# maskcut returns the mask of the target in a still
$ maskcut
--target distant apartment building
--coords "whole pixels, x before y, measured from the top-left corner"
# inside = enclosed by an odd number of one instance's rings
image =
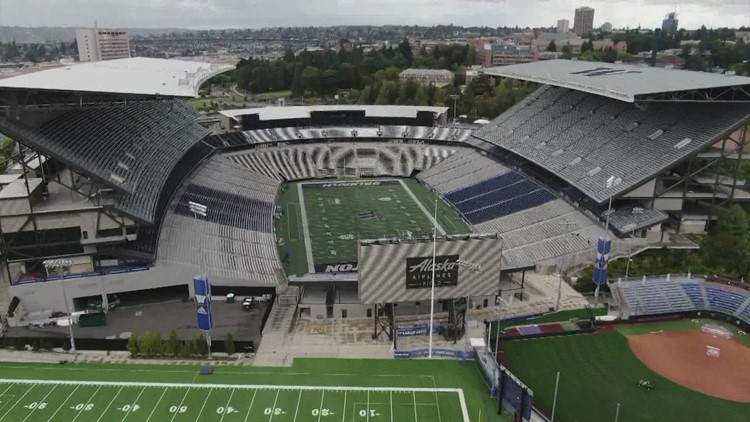
[[[595,8],[584,6],[576,9],[575,10],[573,32],[578,35],[589,34],[593,32],[594,27],[593,25]]]
[[[603,33],[611,33],[613,30],[613,25],[609,22],[605,22],[605,23],[601,25],[600,30]]]
[[[676,32],[678,28],[678,20],[676,17],[676,13],[672,12],[667,14],[666,18],[662,21],[662,32]]]
[[[534,57],[529,46],[504,43],[487,43],[479,48],[476,55],[477,63],[484,66],[499,66],[524,63],[534,61]]]
[[[569,20],[565,19],[561,19],[557,21],[557,32],[560,33],[565,33],[569,31]]]
[[[450,70],[440,69],[421,69],[407,68],[399,74],[399,81],[406,81],[410,80],[427,85],[431,84],[437,87],[441,87],[453,84],[454,78],[454,74]]]
[[[130,58],[130,46],[128,32],[126,29],[96,28],[77,28],[76,35],[80,62],[94,62],[125,58]]]

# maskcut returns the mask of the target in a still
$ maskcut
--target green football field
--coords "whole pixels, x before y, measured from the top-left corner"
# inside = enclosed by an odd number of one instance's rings
[[[616,331],[603,333],[507,341],[501,347],[510,370],[533,390],[535,406],[551,414],[556,374],[560,370],[560,379],[555,421],[564,422],[614,421],[618,403],[620,404],[619,422],[660,421],[664,422],[705,421],[739,422],[749,420],[750,404],[729,401],[709,396],[689,389],[667,380],[649,369],[632,353],[625,335],[645,333],[660,330],[697,329],[696,322],[685,320],[670,322],[619,326]],[[636,383],[641,379],[653,380],[658,387],[650,391],[636,387]],[[736,332],[736,327],[713,321],[701,321],[724,325]],[[738,336],[739,340],[749,345],[750,341],[747,337]],[[749,368],[736,368],[743,371]]]
[[[395,421],[464,422],[506,421],[494,412],[488,389],[473,363],[462,364],[456,361],[405,361],[298,359],[292,368],[216,367],[213,375],[199,375],[199,366],[155,366],[96,364],[67,365],[6,363],[0,365],[0,421],[276,421],[280,422],[309,421]]]
[[[425,187],[414,179],[388,179],[309,181],[286,184],[282,190],[279,202],[281,216],[277,219],[276,232],[283,240],[280,246],[281,257],[288,257],[286,266],[288,274],[302,274],[314,272],[324,272],[326,265],[344,264],[357,265],[357,240],[432,235],[433,225],[432,218],[437,197]],[[461,234],[470,232],[468,226],[450,206],[438,200],[437,223],[441,231],[450,234]]]

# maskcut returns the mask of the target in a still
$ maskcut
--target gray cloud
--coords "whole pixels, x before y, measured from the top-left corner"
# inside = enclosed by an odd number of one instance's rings
[[[535,26],[553,26],[558,19],[566,18],[572,22],[574,8],[582,4],[582,0],[0,0],[0,24],[28,26],[73,26],[92,25],[95,20],[101,25],[133,27],[172,27],[205,28],[330,25],[353,24],[420,24],[424,25],[443,24],[500,26],[504,25]],[[658,27],[664,15],[674,9],[674,0],[600,0],[588,3],[596,9],[595,22],[596,27],[607,21],[617,27]],[[749,25],[750,21],[750,0],[680,0],[678,11],[681,27],[695,28],[703,24],[709,27]]]

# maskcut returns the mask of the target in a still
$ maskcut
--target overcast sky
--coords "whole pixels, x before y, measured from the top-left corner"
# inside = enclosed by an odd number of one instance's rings
[[[659,26],[665,14],[675,9],[675,0],[603,0],[595,1],[573,0],[0,0],[0,25],[35,26],[77,26],[92,25],[96,19],[100,26],[210,28],[286,26],[304,26],[408,24],[430,25],[443,24],[501,26],[553,26],[558,19],[568,18],[572,27],[575,6],[587,5],[596,8],[594,23],[596,27],[608,21],[616,28],[641,26],[651,28]],[[677,7],[681,28],[696,28],[703,24],[709,27],[737,26],[750,26],[750,0],[679,0]]]

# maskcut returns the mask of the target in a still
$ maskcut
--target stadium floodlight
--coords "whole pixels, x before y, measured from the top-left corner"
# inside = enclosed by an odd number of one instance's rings
[[[74,355],[74,362],[78,362],[78,353],[75,345],[73,325],[72,314],[67,298],[64,279],[65,278],[61,277],[61,284],[62,294],[68,319],[68,325],[71,349]],[[51,259],[43,261],[43,264],[48,274],[50,269],[69,267],[73,264],[71,260],[67,259]]]
[[[188,203],[190,210],[194,215],[196,219],[198,214],[199,215],[205,218],[207,215],[207,207],[204,205],[195,202],[189,201]]]

